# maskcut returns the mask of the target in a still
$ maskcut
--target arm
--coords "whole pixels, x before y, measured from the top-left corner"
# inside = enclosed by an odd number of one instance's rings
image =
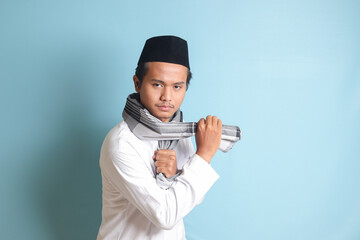
[[[221,142],[222,124],[221,120],[216,117],[208,115],[206,119],[201,119],[198,123],[198,127],[196,137],[197,149],[196,153],[209,163],[215,154]],[[166,188],[170,187],[172,183],[180,173],[177,170],[176,154],[174,150],[161,149],[154,152],[153,159],[157,168],[157,173],[163,173],[157,176],[158,182]]]
[[[207,115],[206,120],[203,118],[199,120],[198,125],[196,136],[196,141],[197,149],[196,153],[209,163],[215,154],[219,146],[221,141],[222,127],[222,121],[215,116]]]
[[[115,148],[109,149],[106,148],[102,153],[102,159],[101,166],[104,173],[116,189],[124,195],[130,203],[134,205],[141,213],[153,223],[159,227],[165,229],[170,229],[180,220],[193,209],[193,207],[200,203],[206,193],[218,178],[218,176],[208,163],[196,154],[184,165],[182,173],[170,188],[165,190],[158,186],[155,179],[150,171],[145,165],[143,160],[136,150],[131,144],[123,139],[120,139],[117,143]]]

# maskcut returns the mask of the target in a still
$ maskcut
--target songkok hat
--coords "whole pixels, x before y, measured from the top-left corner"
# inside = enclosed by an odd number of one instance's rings
[[[179,64],[184,66],[190,69],[189,63],[187,42],[183,39],[179,37],[175,36],[156,36],[158,37],[153,37],[147,40],[145,44],[138,62],[138,64],[148,62],[165,62]]]

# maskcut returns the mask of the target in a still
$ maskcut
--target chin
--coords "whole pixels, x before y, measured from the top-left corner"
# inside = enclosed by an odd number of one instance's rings
[[[169,122],[170,118],[171,117],[157,117],[158,119],[164,122]]]
[[[170,115],[159,114],[158,115],[154,115],[155,117],[162,121],[164,121],[168,122],[170,119],[172,115],[168,116]]]

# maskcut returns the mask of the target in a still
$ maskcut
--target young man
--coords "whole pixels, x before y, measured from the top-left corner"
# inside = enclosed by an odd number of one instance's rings
[[[210,162],[220,145],[222,134],[222,123],[216,116],[208,116],[197,123],[196,140],[197,147],[195,152],[190,138],[184,138],[180,136],[192,130],[182,120],[182,114],[179,109],[183,101],[191,76],[188,58],[187,44],[185,40],[174,36],[161,36],[148,39],[141,54],[136,73],[133,78],[136,93],[129,96],[123,114],[124,120],[112,129],[106,137],[102,146],[100,157],[100,163],[103,187],[103,199],[102,220],[97,239],[101,240],[120,239],[130,240],[163,239],[170,240],[185,239],[185,231],[183,221],[183,217],[202,201],[205,195],[219,177],[211,166]],[[172,130],[186,125],[186,129],[173,134]],[[159,134],[152,131],[152,129],[161,128],[163,132]]]

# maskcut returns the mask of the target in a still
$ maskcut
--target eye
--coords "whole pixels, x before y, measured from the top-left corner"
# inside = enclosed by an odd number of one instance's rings
[[[179,85],[175,85],[174,88],[177,89],[181,89],[183,87]]]
[[[157,83],[156,83],[151,84],[155,87],[161,87],[161,85]]]

